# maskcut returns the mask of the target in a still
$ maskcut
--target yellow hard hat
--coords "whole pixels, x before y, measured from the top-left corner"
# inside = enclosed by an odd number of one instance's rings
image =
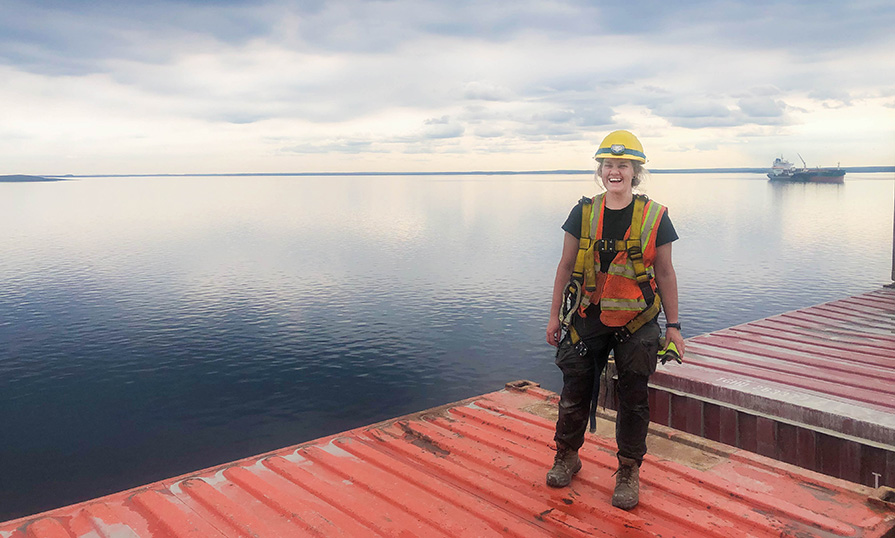
[[[646,159],[642,145],[635,135],[626,130],[617,130],[607,135],[600,144],[599,148],[594,157],[595,159],[610,158],[617,158],[628,159],[645,163]]]

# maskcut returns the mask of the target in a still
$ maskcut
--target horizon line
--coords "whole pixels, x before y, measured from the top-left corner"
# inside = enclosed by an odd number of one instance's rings
[[[433,172],[429,171],[407,172],[387,172],[365,171],[343,172],[273,172],[251,173],[247,172],[225,173],[152,173],[130,174],[121,173],[117,174],[46,174],[38,176],[47,178],[136,177],[213,177],[236,176],[297,176],[301,177],[322,176],[407,176],[482,175],[546,175],[550,174],[573,175],[594,174],[593,170],[560,169],[556,170],[540,170],[518,171],[501,170],[489,171],[480,170],[474,171],[447,171]],[[766,174],[769,168],[739,167],[731,168],[693,168],[657,169],[647,170],[651,174],[682,173],[755,173]],[[841,167],[845,172],[860,173],[895,172],[895,165],[882,165],[880,166],[863,166]]]

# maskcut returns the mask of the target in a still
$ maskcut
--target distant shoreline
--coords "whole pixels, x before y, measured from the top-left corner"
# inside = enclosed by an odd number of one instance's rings
[[[64,181],[63,177],[45,176],[21,175],[0,175],[0,182],[13,182],[17,183],[28,182],[45,182]]]
[[[278,177],[385,176],[461,176],[484,175],[506,176],[519,175],[592,175],[594,170],[547,170],[525,171],[485,171],[412,172],[293,172],[271,173],[176,173],[154,174],[90,174],[76,175],[72,174],[39,176],[0,176],[0,181],[5,181],[5,178],[23,177],[40,178],[31,181],[57,181],[72,178],[159,177],[241,177],[245,176]],[[769,168],[747,168],[702,168],[680,169],[648,169],[651,174],[686,173],[691,174],[720,173],[745,173],[766,174]],[[895,166],[860,166],[858,167],[843,167],[846,173],[895,173]]]

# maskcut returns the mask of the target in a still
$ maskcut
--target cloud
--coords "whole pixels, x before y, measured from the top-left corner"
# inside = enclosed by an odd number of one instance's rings
[[[630,128],[652,138],[673,137],[689,148],[711,136],[718,153],[743,141],[745,134],[760,128],[766,137],[784,137],[808,128],[818,130],[817,121],[837,122],[837,136],[860,140],[893,124],[889,99],[895,87],[895,64],[890,57],[895,38],[889,30],[895,7],[874,0],[815,4],[806,0],[713,2],[693,0],[672,4],[635,0],[624,7],[637,17],[618,17],[617,7],[578,0],[523,0],[517,3],[414,0],[322,2],[265,1],[171,1],[163,3],[102,0],[86,3],[6,0],[0,22],[0,99],[28,113],[9,112],[4,119],[4,133],[17,133],[0,151],[43,163],[59,145],[88,162],[88,155],[136,155],[135,139],[147,153],[147,167],[164,163],[150,148],[201,148],[208,153],[255,151],[246,167],[266,156],[343,155],[378,156],[388,152],[489,155],[500,168],[504,151],[552,156],[546,168],[567,167],[564,161],[615,128]],[[864,118],[875,117],[879,126],[868,130]],[[759,136],[748,136],[751,144],[761,144]]]
[[[667,120],[673,125],[691,128],[733,126],[739,123],[732,110],[717,99],[707,97],[700,99],[692,98],[672,100],[648,105],[654,114]]]
[[[35,73],[78,75],[109,72],[106,62],[118,60],[135,61],[150,64],[163,64],[187,49],[195,53],[212,51],[222,44],[239,46],[268,33],[273,19],[271,11],[253,2],[223,2],[201,3],[173,2],[160,4],[129,1],[102,1],[76,4],[61,1],[39,2],[11,0],[4,2],[4,16],[0,19],[0,61],[21,66]]]
[[[474,81],[466,84],[462,92],[463,99],[475,100],[494,101],[508,101],[511,97],[511,92],[508,88],[485,82]]]
[[[474,132],[475,136],[483,138],[497,138],[501,137],[505,135],[505,131],[502,129],[489,126],[483,126],[475,129]]]
[[[425,121],[425,125],[422,131],[422,137],[428,139],[435,139],[456,138],[462,136],[465,131],[465,127],[446,116],[439,118],[429,119]]]
[[[743,96],[768,97],[777,96],[782,93],[780,89],[773,85],[764,85],[762,86],[754,86],[743,92],[733,94],[736,96]]]
[[[575,111],[571,109],[554,109],[537,113],[532,118],[535,122],[555,124],[567,124],[572,122],[575,117]]]
[[[376,148],[371,140],[361,139],[337,139],[333,140],[326,140],[310,143],[305,143],[289,146],[280,147],[281,152],[289,154],[319,154],[332,153],[355,154],[374,152],[384,152],[385,150]]]
[[[465,132],[465,127],[448,116],[437,118],[431,118],[424,121],[422,127],[409,132],[396,135],[382,132],[350,135],[319,139],[296,136],[274,137],[269,140],[279,146],[279,152],[286,154],[318,154],[333,153],[344,154],[385,153],[395,150],[416,152],[445,150],[446,144],[451,144],[450,139],[459,139]]]
[[[847,91],[829,88],[823,89],[816,89],[809,92],[808,97],[822,102],[822,105],[826,108],[840,108],[848,106],[852,104],[852,99],[850,95]]]
[[[779,100],[775,100],[764,96],[759,96],[755,97],[747,97],[738,100],[738,108],[748,117],[756,119],[761,118],[778,118],[783,116],[786,106],[784,102]]]
[[[654,114],[669,121],[672,125],[694,129],[725,127],[745,127],[750,124],[767,125],[783,125],[791,122],[785,115],[789,108],[784,101],[771,99],[765,96],[745,96],[737,99],[732,96],[706,96],[700,99],[683,98],[657,103],[649,106]]]

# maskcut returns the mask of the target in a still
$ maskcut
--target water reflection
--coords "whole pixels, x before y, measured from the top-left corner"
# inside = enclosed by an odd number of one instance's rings
[[[0,419],[5,437],[0,444],[0,519],[68,503],[500,388],[507,381],[526,377],[558,390],[561,381],[543,337],[553,276],[562,245],[561,223],[578,198],[595,190],[591,176],[388,177],[282,177],[85,179],[47,184],[3,184],[0,199],[0,271]],[[890,273],[893,181],[849,176],[844,186],[775,185],[755,176],[654,174],[645,189],[667,207],[682,239],[674,245],[686,337],[878,287]]]

